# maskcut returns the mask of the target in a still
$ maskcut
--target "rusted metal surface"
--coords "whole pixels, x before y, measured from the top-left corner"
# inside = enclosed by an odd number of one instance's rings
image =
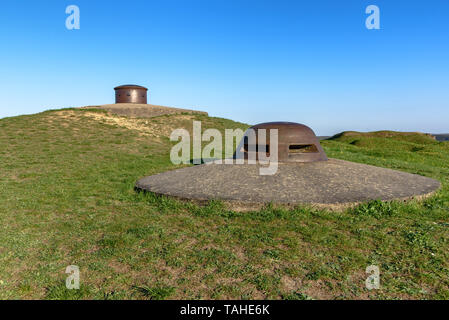
[[[304,162],[327,161],[328,159],[320,144],[318,139],[312,129],[304,125],[290,122],[270,122],[256,125],[250,128],[254,130],[255,134],[254,139],[246,132],[244,139],[238,148],[242,151],[245,159],[259,159],[257,154],[259,150],[265,151],[268,157],[273,149],[270,142],[270,129],[278,129],[278,162]],[[266,143],[259,142],[259,129],[265,129],[266,135]],[[258,147],[254,146],[255,143]]]
[[[115,92],[115,96],[116,104],[123,103],[143,104],[147,104],[147,93],[148,89],[144,87],[136,85],[122,85],[114,88]]]

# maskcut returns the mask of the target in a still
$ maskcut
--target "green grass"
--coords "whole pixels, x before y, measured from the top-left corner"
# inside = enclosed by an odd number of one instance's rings
[[[437,142],[422,135],[392,136],[357,134],[343,135],[321,142],[328,156],[421,174],[441,180],[443,187],[435,196],[422,202],[386,203],[374,201],[343,212],[333,212],[302,207],[288,210],[268,206],[262,210],[245,213],[227,211],[220,201],[212,201],[205,207],[133,191],[135,181],[141,177],[175,168],[168,156],[172,144],[166,136],[142,135],[137,131],[109,122],[96,120],[87,115],[93,110],[73,110],[65,111],[50,111],[35,115],[0,119],[0,299],[229,299],[449,299],[449,142]],[[202,115],[170,115],[140,121],[148,127],[191,128],[193,118],[202,122],[204,128],[247,128],[244,124]],[[65,285],[65,267],[76,264],[80,269],[81,290],[66,290]],[[381,274],[381,289],[369,291],[365,288],[366,266],[379,265]]]

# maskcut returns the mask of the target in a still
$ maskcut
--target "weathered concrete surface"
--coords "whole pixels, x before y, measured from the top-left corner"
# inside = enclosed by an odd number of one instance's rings
[[[201,202],[213,199],[218,199],[222,200],[233,209],[242,211],[256,209],[270,202],[280,205],[289,206],[304,204],[338,210],[366,201],[377,199],[384,200],[422,198],[431,194],[441,186],[439,182],[429,178],[413,174],[372,166],[334,159],[328,161],[305,163],[279,163],[278,172],[272,176],[260,176],[258,165],[242,164],[244,165],[207,164],[175,170],[143,178],[137,182],[136,188],[164,195]]]
[[[187,109],[175,108],[163,106],[146,104],[135,104],[122,103],[118,104],[113,104],[94,106],[87,106],[82,108],[97,108],[106,110],[111,113],[114,114],[131,117],[145,118],[149,118],[168,114],[193,113],[197,113],[207,115],[209,114],[207,112],[191,110]]]

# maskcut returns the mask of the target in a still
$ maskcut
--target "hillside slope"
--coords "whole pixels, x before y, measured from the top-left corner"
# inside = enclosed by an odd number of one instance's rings
[[[248,299],[261,298],[278,299],[341,298],[345,299],[414,298],[449,298],[449,143],[422,139],[398,138],[357,135],[336,138],[322,142],[328,156],[416,173],[439,179],[444,186],[437,195],[423,202],[397,203],[372,202],[340,213],[298,207],[294,210],[277,209],[270,206],[260,211],[240,213],[225,210],[220,202],[214,201],[205,207],[134,192],[134,183],[140,177],[175,168],[168,158],[171,145],[168,136],[174,128],[191,128],[193,120],[202,121],[203,128],[248,128],[245,124],[198,114],[167,115],[148,119],[131,119],[92,109],[66,109],[0,120],[0,299],[168,299],[177,298]],[[377,264],[381,271],[381,289],[369,291],[365,288],[366,266]],[[69,265],[80,266],[81,290],[66,290],[65,285],[65,268]]]

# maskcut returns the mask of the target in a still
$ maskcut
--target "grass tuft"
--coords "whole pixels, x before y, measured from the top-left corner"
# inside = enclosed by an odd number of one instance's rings
[[[173,293],[175,289],[173,287],[161,286],[152,287],[144,286],[138,286],[134,288],[140,295],[150,300],[163,300],[169,298]]]

